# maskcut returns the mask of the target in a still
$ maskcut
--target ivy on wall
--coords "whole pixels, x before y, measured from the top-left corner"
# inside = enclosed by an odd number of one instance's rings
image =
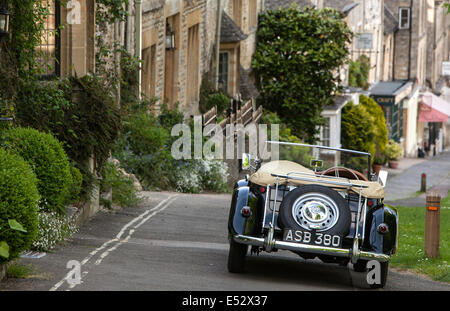
[[[20,88],[24,82],[34,80],[41,75],[43,69],[37,61],[41,54],[36,48],[41,42],[41,34],[44,29],[46,17],[50,14],[50,9],[46,1],[42,0],[19,0],[8,2],[8,10],[10,13],[10,36],[1,40],[0,65],[0,113],[4,116],[14,116],[14,101]]]
[[[357,87],[366,90],[370,87],[368,82],[370,70],[370,58],[365,55],[361,55],[357,61],[350,61],[349,74],[349,85],[353,87]]]

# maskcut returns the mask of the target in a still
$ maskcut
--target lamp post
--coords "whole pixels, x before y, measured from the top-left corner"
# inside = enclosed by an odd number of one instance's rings
[[[0,7],[0,37],[5,37],[9,35],[9,34],[10,14],[9,14],[7,2],[6,1],[2,1]]]
[[[175,49],[175,34],[172,30],[167,20],[166,25],[166,48],[167,50],[171,50]]]

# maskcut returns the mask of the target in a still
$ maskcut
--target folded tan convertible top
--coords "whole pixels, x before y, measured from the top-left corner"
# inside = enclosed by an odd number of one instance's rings
[[[357,186],[352,186],[351,189],[359,195],[360,189],[362,196],[369,198],[380,199],[384,198],[385,194],[384,188],[377,182],[372,182],[357,180],[350,180],[346,178],[338,178],[320,177],[314,176],[314,171],[311,170],[297,163],[289,161],[273,161],[265,164],[255,173],[250,178],[250,182],[263,186],[272,185],[276,185],[276,178],[270,174],[286,175],[289,174],[293,177],[303,177],[314,180],[303,181],[303,180],[289,179],[289,183],[296,185],[316,184],[329,187],[335,189],[342,189],[346,187],[320,182],[323,181],[334,181],[363,186],[367,188],[361,188]],[[287,184],[287,179],[285,178],[279,178],[280,184]],[[305,174],[292,174],[293,172],[298,173],[307,173]]]

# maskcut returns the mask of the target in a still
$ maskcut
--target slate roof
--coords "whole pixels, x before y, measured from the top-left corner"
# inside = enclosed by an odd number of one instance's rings
[[[398,30],[398,21],[389,9],[385,6],[384,7],[384,34],[387,34],[392,33]]]
[[[221,27],[221,42],[226,43],[238,42],[246,39],[247,35],[242,31],[225,11],[224,10],[222,14]]]
[[[265,6],[267,10],[276,10],[280,8],[286,8],[291,7],[292,3],[296,3],[298,7],[303,7],[309,5],[309,6],[313,6],[312,1],[310,0],[266,0],[265,2]]]
[[[412,84],[412,82],[404,80],[397,80],[393,81],[381,81],[376,84],[369,89],[369,92],[373,95],[397,95]]]
[[[255,86],[250,78],[249,73],[249,71],[245,70],[241,65],[240,67],[239,73],[240,83],[239,88],[243,100],[248,100],[252,98],[256,98],[259,96],[259,92]]]
[[[336,96],[334,99],[334,103],[331,105],[330,105],[324,107],[324,111],[338,111],[343,108],[346,104],[352,100],[352,97],[347,95],[344,95],[340,96]]]
[[[352,9],[354,7],[358,5],[355,1],[349,0],[324,0],[324,7],[334,8],[339,10],[343,12],[344,14],[344,11],[348,11]]]

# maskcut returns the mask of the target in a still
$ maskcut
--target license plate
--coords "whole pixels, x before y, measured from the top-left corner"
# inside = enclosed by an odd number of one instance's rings
[[[313,245],[331,247],[340,248],[342,244],[342,237],[338,235],[332,235],[306,231],[289,229],[284,230],[283,240],[288,242],[292,242]]]

